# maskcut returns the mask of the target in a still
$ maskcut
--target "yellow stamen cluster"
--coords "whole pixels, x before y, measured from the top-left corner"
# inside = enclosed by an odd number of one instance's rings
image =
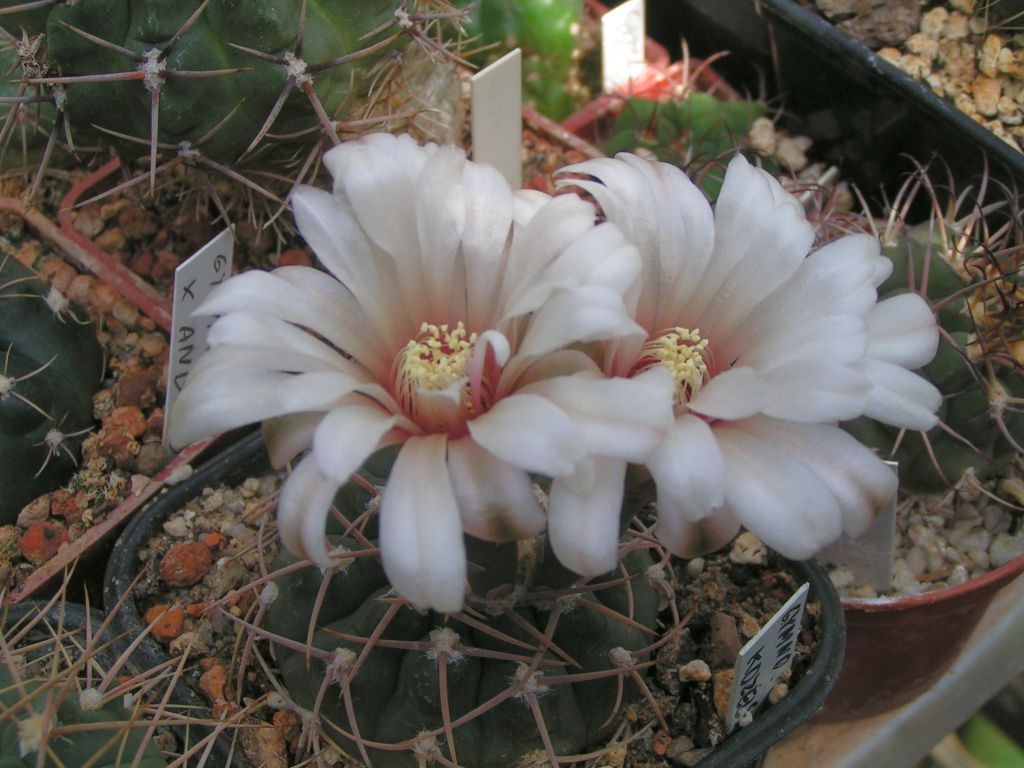
[[[700,336],[699,329],[689,329],[676,327],[661,334],[644,345],[641,360],[649,362],[644,368],[655,363],[663,364],[672,375],[676,382],[676,398],[679,403],[688,402],[709,378],[709,372],[706,361],[708,341]]]
[[[442,390],[465,376],[466,360],[477,338],[477,333],[468,334],[461,320],[451,331],[447,324],[435,325],[423,323],[420,328],[420,335],[406,344],[400,356],[404,376],[419,388],[437,391]]]

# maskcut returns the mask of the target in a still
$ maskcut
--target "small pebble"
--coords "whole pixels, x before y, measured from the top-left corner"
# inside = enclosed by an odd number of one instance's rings
[[[169,643],[183,632],[184,624],[184,614],[180,608],[166,605],[157,605],[147,611],[144,618],[147,624],[153,624],[151,634],[154,639],[162,643]]]
[[[989,549],[989,555],[992,567],[997,568],[1024,554],[1024,532],[1013,535],[1005,533],[995,534]]]
[[[715,710],[722,722],[726,722],[728,718],[731,691],[734,674],[734,670],[730,668],[713,673],[713,695]]]
[[[690,560],[686,563],[686,572],[690,577],[695,578],[699,576],[704,571],[705,565],[705,558],[697,557]]]
[[[17,525],[23,528],[27,528],[48,518],[50,514],[50,498],[49,494],[45,494],[31,501],[22,508],[17,517]]]
[[[705,682],[711,679],[712,675],[711,670],[707,663],[703,660],[697,659],[686,664],[680,667],[678,671],[678,675],[681,682]]]
[[[756,565],[764,565],[767,561],[767,547],[750,532],[742,532],[734,541],[729,554],[729,560],[735,564]]]
[[[184,587],[193,585],[202,579],[210,569],[213,563],[213,556],[208,548],[197,542],[178,543],[170,548],[161,561],[159,573],[161,578],[167,585]]]
[[[19,540],[19,546],[22,556],[31,563],[38,566],[47,562],[57,555],[62,545],[68,541],[68,532],[60,522],[47,520],[35,523],[28,528]]]

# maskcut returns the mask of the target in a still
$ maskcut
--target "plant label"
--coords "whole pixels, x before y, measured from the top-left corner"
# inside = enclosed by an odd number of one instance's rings
[[[514,191],[522,186],[522,98],[521,51],[517,48],[471,77],[471,133],[473,160],[491,165],[499,170]]]
[[[896,516],[897,500],[896,495],[881,512],[868,530],[857,539],[844,535],[834,544],[820,552],[817,557],[820,562],[840,566],[847,569],[853,574],[853,586],[872,586],[879,594],[889,591],[892,585],[896,542]],[[886,462],[894,473],[898,472],[898,462]]]
[[[778,680],[791,666],[801,626],[801,621],[809,590],[809,584],[805,582],[782,607],[740,651],[736,662],[731,690],[726,728],[730,732],[739,724],[746,725]]]
[[[169,446],[168,437],[175,401],[197,359],[207,348],[207,333],[215,318],[211,317],[191,318],[192,312],[206,297],[215,286],[223,282],[231,273],[234,243],[233,233],[229,228],[215,237],[175,269],[168,378],[164,409],[163,444],[173,450],[184,446]]]
[[[604,92],[611,92],[624,86],[642,73],[645,67],[645,7],[644,0],[629,0],[604,14],[601,19],[602,51],[602,87]]]

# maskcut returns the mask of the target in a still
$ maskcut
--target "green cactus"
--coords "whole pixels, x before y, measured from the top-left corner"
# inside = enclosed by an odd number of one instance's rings
[[[38,279],[33,272],[9,256],[0,263],[0,462],[4,476],[4,492],[0,497],[0,524],[13,523],[24,504],[60,484],[75,470],[81,434],[93,425],[92,397],[102,381],[103,355],[92,325],[78,320],[64,296]]]
[[[582,0],[526,0],[519,2],[504,0],[457,0],[456,5],[469,8],[469,15],[463,25],[468,36],[475,38],[474,47],[483,49],[472,60],[474,64],[485,65],[517,46],[523,50],[523,83],[524,99],[534,104],[538,111],[554,120],[562,120],[590,98],[580,81],[578,39],[584,11]]]
[[[444,0],[380,0],[322,3],[299,0],[231,0],[178,2],[103,0],[48,3],[44,29],[39,27],[39,8],[31,14],[24,3],[2,0],[0,20],[10,38],[45,33],[44,71],[22,71],[22,82],[49,93],[70,128],[74,144],[99,138],[113,144],[125,159],[149,157],[151,187],[158,168],[178,161],[237,177],[243,160],[260,173],[245,177],[249,185],[262,191],[274,172],[301,179],[312,165],[323,138],[336,144],[343,121],[380,113],[380,101],[404,68],[398,66],[403,48],[414,44],[434,54],[432,64],[443,65],[445,44],[436,40],[439,18],[449,15]],[[429,95],[421,95],[421,108],[430,109]]]
[[[624,557],[621,569],[575,591],[567,587],[579,578],[563,569],[541,543],[490,544],[466,537],[470,561],[487,567],[471,571],[469,609],[452,616],[419,611],[395,601],[377,558],[354,556],[325,582],[318,568],[290,569],[296,558],[282,551],[272,569],[287,569],[274,582],[276,594],[262,625],[278,643],[276,653],[285,686],[299,705],[319,714],[325,736],[377,768],[412,768],[425,758],[441,758],[465,767],[510,768],[535,749],[548,756],[574,754],[610,733],[621,705],[639,694],[638,670],[653,642],[659,600],[650,579],[654,562],[647,550],[635,549]],[[350,521],[358,519],[374,501],[364,488],[351,483],[341,490],[334,504]],[[372,544],[373,524],[354,537],[332,536],[332,543],[354,553]]]
[[[879,287],[880,298],[915,289],[933,306],[941,331],[938,353],[922,372],[945,396],[939,412],[941,424],[924,435],[924,441],[864,418],[846,426],[850,431],[899,462],[901,482],[909,491],[938,491],[961,482],[967,472],[981,479],[1004,470],[1022,450],[1020,441],[1024,431],[1024,414],[1018,406],[1024,402],[1024,348],[1021,344],[1024,320],[1018,309],[1021,300],[1020,273],[1022,268],[1020,212],[1011,196],[996,204],[950,195],[952,203],[943,207],[924,168],[908,180],[881,235],[883,253],[895,263],[891,277]],[[924,189],[930,197],[932,215],[919,224],[904,227],[903,220],[914,198]],[[1006,216],[1003,226],[994,225],[996,216]],[[970,204],[967,214],[959,212]]]
[[[764,114],[764,107],[757,102],[744,100],[721,101],[708,93],[689,91],[683,99],[662,102],[638,98],[628,99],[609,131],[609,137],[602,145],[602,149],[608,156],[623,151],[634,151],[638,148],[651,152],[661,161],[674,163],[686,168],[701,167],[729,155],[741,146],[755,120]],[[714,199],[721,188],[721,174],[699,174],[701,189]],[[765,163],[769,170],[774,170],[770,163]]]
[[[167,763],[154,743],[143,743],[145,729],[132,728],[126,716],[131,714],[120,703],[120,697],[94,709],[83,709],[77,696],[68,695],[56,702],[49,701],[47,679],[24,679],[17,682],[8,667],[0,665],[0,705],[4,709],[0,723],[0,768],[39,768],[39,753],[44,750],[43,768],[79,768],[87,763],[93,768],[114,768],[130,764],[142,768],[165,768]],[[36,736],[44,725],[50,734],[44,745],[39,744]]]

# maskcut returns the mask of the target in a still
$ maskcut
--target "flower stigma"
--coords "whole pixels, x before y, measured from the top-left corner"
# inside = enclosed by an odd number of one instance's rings
[[[668,369],[676,383],[675,396],[676,404],[684,404],[690,401],[710,377],[707,361],[711,354],[708,348],[708,340],[701,337],[699,330],[676,327],[662,333],[644,344],[640,355],[630,375],[637,374],[659,364]]]

